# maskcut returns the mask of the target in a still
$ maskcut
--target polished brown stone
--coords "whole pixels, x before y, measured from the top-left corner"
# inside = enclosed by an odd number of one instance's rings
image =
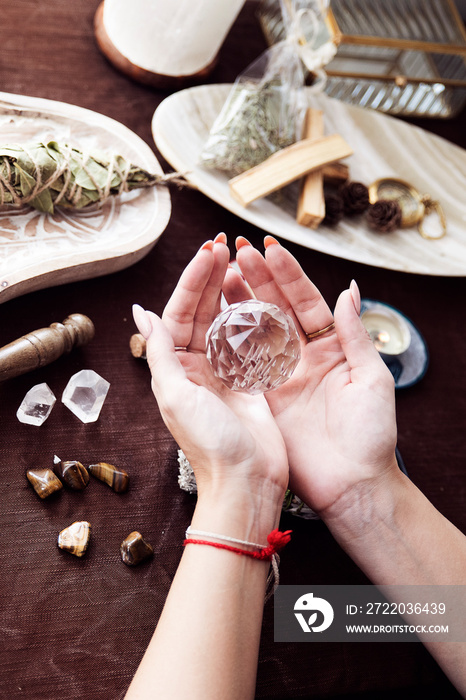
[[[135,531],[130,533],[120,545],[120,552],[122,560],[127,566],[135,566],[148,559],[153,555],[153,547],[148,543],[147,543],[139,532]]]
[[[41,499],[45,499],[54,493],[63,488],[63,484],[50,468],[46,468],[44,469],[31,469],[27,470],[26,475],[28,480]]]
[[[89,472],[95,477],[110,486],[115,492],[119,493],[127,491],[129,484],[129,475],[122,469],[118,468],[111,464],[103,462],[97,463],[89,466]]]
[[[54,469],[55,474],[69,487],[75,490],[82,490],[89,484],[89,473],[82,463],[78,461],[61,461],[55,464]]]
[[[90,523],[86,521],[76,521],[59,533],[58,540],[58,547],[65,550],[78,557],[82,557],[85,553],[88,546],[90,535]]]

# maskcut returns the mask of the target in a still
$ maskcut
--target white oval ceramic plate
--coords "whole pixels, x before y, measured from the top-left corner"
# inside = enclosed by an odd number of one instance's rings
[[[0,303],[33,290],[102,275],[122,269],[138,261],[152,248],[168,224],[171,210],[170,195],[166,187],[154,187],[109,198],[103,206],[87,210],[75,211],[58,207],[53,215],[42,213],[27,206],[18,209],[11,206],[0,208]],[[151,148],[136,134],[119,122],[98,113],[72,105],[48,100],[0,92],[0,143],[5,144],[56,140],[88,151],[95,150],[119,154],[150,172],[163,173]]]
[[[316,231],[296,224],[293,193],[288,193],[279,206],[268,198],[258,200],[245,209],[230,196],[227,176],[220,172],[206,169],[199,164],[199,156],[213,122],[228,96],[231,85],[204,85],[175,93],[163,101],[154,114],[152,127],[155,143],[162,154],[175,169],[187,173],[187,178],[209,197],[237,215],[268,232],[298,244],[338,257],[379,267],[419,274],[454,276],[466,276],[466,151],[443,139],[395,118],[373,111],[347,105],[323,94],[310,96],[310,105],[324,112],[325,134],[341,133],[355,153],[345,161],[350,168],[351,179],[368,184],[381,177],[397,177],[407,181],[422,193],[427,193],[441,202],[447,218],[448,232],[446,237],[433,241],[423,239],[415,228],[400,230],[390,234],[375,233],[365,224],[364,217],[346,218],[335,229],[321,225]]]

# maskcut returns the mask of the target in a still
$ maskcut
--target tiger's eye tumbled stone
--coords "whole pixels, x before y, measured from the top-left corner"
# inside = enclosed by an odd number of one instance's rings
[[[88,471],[80,461],[59,461],[54,466],[54,472],[67,486],[75,490],[83,490],[88,485],[90,477]]]
[[[28,480],[41,499],[44,499],[63,488],[63,484],[61,482],[51,469],[46,468],[44,469],[31,469],[27,470],[26,475]]]
[[[78,557],[82,557],[85,553],[88,546],[90,535],[90,523],[86,521],[77,521],[60,532],[58,538],[58,547],[65,550]]]
[[[120,546],[120,552],[122,560],[127,566],[134,566],[150,558],[153,554],[153,549],[151,545],[147,543],[139,532],[135,531],[127,536]]]
[[[120,493],[124,492],[128,489],[129,481],[129,475],[123,469],[118,468],[111,464],[103,462],[97,463],[89,466],[89,472],[95,477],[110,486],[115,492]]]

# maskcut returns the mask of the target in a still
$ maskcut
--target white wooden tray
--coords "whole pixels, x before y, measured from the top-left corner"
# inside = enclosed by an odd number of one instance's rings
[[[102,275],[122,269],[136,262],[149,252],[164,230],[170,218],[171,206],[170,195],[166,187],[154,187],[109,198],[103,206],[77,212],[58,207],[54,215],[41,213],[27,206],[18,209],[8,205],[0,209],[0,303],[33,290]],[[68,143],[83,150],[96,150],[117,153],[150,172],[163,173],[151,148],[137,135],[119,122],[95,112],[69,104],[0,92],[0,140],[2,144],[53,140]]]
[[[390,234],[379,234],[368,228],[363,217],[346,218],[335,228],[321,226],[315,231],[298,225],[287,200],[279,206],[268,198],[257,201],[245,209],[230,197],[226,176],[220,172],[204,169],[199,163],[199,156],[211,126],[230,90],[231,85],[205,85],[177,92],[163,101],[154,114],[152,128],[155,142],[161,153],[176,170],[187,172],[187,178],[209,197],[237,215],[268,232],[299,244],[334,256],[375,266],[412,273],[449,276],[466,276],[466,151],[443,139],[393,117],[345,104],[324,95],[311,95],[310,105],[324,111],[325,133],[341,133],[354,150],[354,155],[344,161],[350,166],[351,179],[368,185],[378,178],[394,176],[409,182],[422,193],[427,193],[441,202],[447,217],[448,233],[444,239],[431,241],[421,238],[416,229],[403,229]]]

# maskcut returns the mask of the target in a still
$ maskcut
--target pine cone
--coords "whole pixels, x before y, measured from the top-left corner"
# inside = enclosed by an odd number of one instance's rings
[[[325,194],[325,217],[322,223],[328,226],[335,226],[340,222],[344,214],[344,206],[342,197],[338,194],[334,193]]]
[[[402,214],[401,209],[397,201],[393,200],[384,200],[382,199],[370,205],[367,215],[367,222],[370,227],[382,233],[391,232],[400,227],[402,218]]]
[[[340,191],[343,199],[345,215],[356,215],[365,212],[369,206],[369,197],[368,188],[363,183],[357,182],[350,182],[342,187]]]

